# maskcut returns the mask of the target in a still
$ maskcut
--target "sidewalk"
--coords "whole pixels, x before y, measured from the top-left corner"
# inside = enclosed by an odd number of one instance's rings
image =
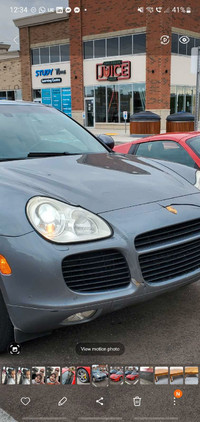
[[[117,128],[116,127],[116,131],[103,130],[92,128],[90,128],[89,131],[95,135],[104,134],[111,135],[114,140],[116,146],[117,145],[124,143],[130,142],[132,141],[141,138],[138,136],[134,137],[129,135],[129,129],[125,134],[125,131],[121,130],[117,130]]]

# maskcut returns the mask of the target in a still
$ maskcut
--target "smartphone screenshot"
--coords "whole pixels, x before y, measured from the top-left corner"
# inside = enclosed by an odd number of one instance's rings
[[[200,0],[108,0],[1,0],[0,27],[0,422],[200,422],[200,413],[200,145]]]

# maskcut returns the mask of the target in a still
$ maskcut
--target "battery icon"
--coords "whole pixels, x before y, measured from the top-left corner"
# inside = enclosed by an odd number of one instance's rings
[[[191,13],[192,11],[193,10],[189,7],[186,8],[186,13]]]

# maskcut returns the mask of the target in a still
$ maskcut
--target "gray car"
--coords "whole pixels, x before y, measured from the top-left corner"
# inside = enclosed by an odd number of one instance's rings
[[[22,342],[48,333],[56,328],[89,321],[101,315],[150,298],[173,289],[198,280],[200,276],[200,211],[199,172],[194,169],[177,164],[113,153],[109,148],[73,120],[55,109],[38,104],[0,101],[0,108],[0,272],[0,351],[4,350],[11,341]]]

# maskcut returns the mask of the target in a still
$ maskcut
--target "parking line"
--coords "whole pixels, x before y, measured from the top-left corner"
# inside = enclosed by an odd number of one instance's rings
[[[139,421],[146,420],[151,420],[155,421],[156,420],[161,421],[159,420],[168,421],[174,421],[180,419],[177,417],[134,417],[134,420],[141,420]]]

